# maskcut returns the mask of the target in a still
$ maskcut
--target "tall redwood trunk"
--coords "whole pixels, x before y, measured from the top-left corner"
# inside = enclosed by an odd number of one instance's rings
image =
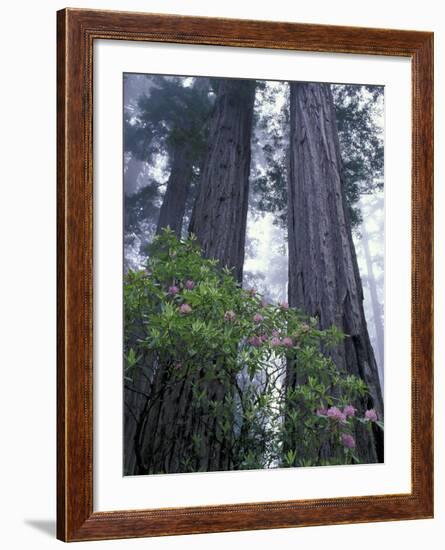
[[[320,328],[325,329],[334,324],[347,335],[343,343],[329,353],[338,368],[363,379],[370,389],[370,396],[361,404],[365,408],[374,407],[382,419],[383,413],[383,403],[376,362],[369,338],[363,307],[363,293],[351,231],[350,222],[341,179],[341,160],[333,101],[329,84],[290,83],[290,156],[288,188],[289,282],[288,292],[290,305],[318,318]],[[377,427],[371,435],[365,428],[358,428],[356,435],[358,455],[363,462],[383,461],[383,435]],[[294,374],[289,372],[287,382],[291,386],[298,383]]]
[[[235,277],[241,282],[243,268],[248,200],[251,151],[250,147],[252,126],[255,83],[251,81],[227,80],[221,81],[209,129],[209,144],[203,165],[199,192],[194,206],[189,231],[195,234],[206,257],[218,259],[222,266],[233,268]]]
[[[157,227],[157,234],[160,234],[163,228],[170,227],[180,239],[181,235],[183,220],[188,196],[193,173],[192,155],[187,144],[179,143],[172,153],[171,170],[162,204],[160,211]]]

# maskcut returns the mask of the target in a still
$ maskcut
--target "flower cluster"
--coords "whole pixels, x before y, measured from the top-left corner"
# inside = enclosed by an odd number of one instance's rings
[[[348,405],[344,407],[343,412],[346,418],[354,417],[356,413],[357,409],[353,406],[352,405]]]
[[[342,433],[341,436],[341,441],[345,448],[350,449],[351,449],[355,448],[356,444],[354,437],[350,434],[346,433]]]
[[[334,406],[330,407],[327,411],[327,416],[333,420],[341,423],[345,423],[346,421],[346,414],[336,407]]]
[[[370,409],[365,412],[365,419],[371,422],[377,422],[378,420],[378,416],[375,410],[374,409]]]
[[[326,416],[334,420],[343,422],[348,419],[356,416],[357,409],[349,403],[341,410],[335,406],[328,408],[319,408],[316,412],[317,416]],[[377,412],[373,409],[369,409],[364,414],[364,420],[375,422],[378,420]]]
[[[274,336],[271,340],[271,346],[274,347],[280,346],[281,342],[280,338],[276,336]]]
[[[180,313],[183,314],[188,314],[192,312],[192,309],[190,305],[186,303],[183,303],[179,308]]]
[[[252,336],[249,340],[249,343],[255,346],[255,347],[259,347],[262,343],[268,342],[271,347],[275,348],[283,346],[289,349],[294,347],[294,342],[292,338],[288,336],[281,338],[277,335],[276,331],[273,331],[271,338],[264,334]]]
[[[250,345],[251,345],[254,347],[260,347],[262,344],[263,343],[261,337],[259,336],[253,335],[255,336],[250,337],[248,341]]]
[[[316,415],[320,417],[326,417],[338,424],[347,425],[349,420],[356,417],[357,410],[353,405],[348,404],[342,410],[335,406],[329,408],[323,407],[316,409]],[[342,431],[340,438],[342,445],[347,449],[354,449],[356,445],[355,438],[350,434]],[[370,409],[365,411],[363,419],[360,421],[369,422],[378,422],[378,415],[374,409]]]
[[[172,284],[168,289],[168,294],[172,296],[174,296],[180,293],[180,287],[176,284]],[[195,288],[196,284],[193,280],[189,279],[188,279],[182,285],[184,289],[188,290],[192,290]]]
[[[172,285],[168,287],[168,295],[172,296],[174,297],[178,295],[181,291],[180,287],[176,284],[172,284]],[[192,312],[192,307],[186,303],[182,303],[179,307],[179,312],[184,315],[186,315]],[[196,285],[194,281],[188,278],[183,284],[183,288],[187,290],[193,290]]]
[[[293,346],[293,340],[289,337],[284,337],[281,342],[285,347],[290,348]]]

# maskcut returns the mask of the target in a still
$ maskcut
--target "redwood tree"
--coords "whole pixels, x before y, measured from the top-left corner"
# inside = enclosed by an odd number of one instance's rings
[[[216,86],[216,100],[209,124],[207,149],[203,160],[198,192],[192,214],[190,230],[196,237],[205,257],[217,259],[222,267],[229,267],[238,281],[242,281],[250,170],[250,148],[255,88],[255,81],[223,79]],[[200,455],[193,465],[194,471],[232,470],[230,433],[223,432],[219,426],[216,418],[203,409],[198,415],[192,392],[198,385],[205,394],[207,403],[221,403],[231,392],[230,382],[225,379],[223,368],[213,379],[206,381],[207,373],[203,370],[176,385],[171,377],[171,365],[159,363],[152,368],[154,395],[162,391],[162,398],[155,401],[147,399],[146,404],[138,416],[136,431],[134,435],[137,453],[135,473],[160,472],[177,472],[182,470],[188,451],[196,441],[200,441]]]
[[[369,337],[363,307],[363,293],[351,231],[351,226],[342,179],[342,166],[334,106],[330,86],[326,84],[302,83],[290,83],[290,140],[288,194],[289,282],[288,290],[289,304],[318,319],[319,326],[322,330],[334,324],[347,335],[342,344],[329,352],[338,369],[357,376],[366,381],[370,394],[361,404],[362,409],[374,408],[379,416],[383,419],[383,403],[377,367]],[[383,433],[375,425],[372,432],[360,427],[356,431],[357,453],[362,462],[383,461]],[[293,388],[298,382],[298,375],[288,370],[287,385]]]
[[[251,139],[255,85],[254,81],[229,79],[224,79],[219,84],[217,98],[209,128],[209,143],[203,165],[199,190],[194,207],[189,230],[196,235],[205,256],[219,260],[222,266],[226,266],[234,270],[235,277],[241,282],[243,270],[251,153]]]

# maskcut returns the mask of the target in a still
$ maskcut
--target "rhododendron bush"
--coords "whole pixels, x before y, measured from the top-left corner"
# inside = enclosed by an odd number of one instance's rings
[[[360,410],[359,401],[368,392],[364,382],[356,377],[339,372],[329,356],[329,350],[346,337],[334,327],[324,331],[317,329],[317,321],[283,303],[267,303],[255,289],[243,289],[227,269],[221,269],[216,260],[204,259],[194,239],[178,240],[170,230],[165,230],[151,244],[145,270],[127,272],[124,285],[125,327],[125,379],[127,390],[132,391],[134,378],[143,374],[145,381],[143,393],[146,404],[137,420],[135,439],[137,445],[150,413],[157,405],[159,412],[170,403],[179,410],[173,415],[161,414],[164,446],[168,447],[169,435],[183,439],[177,471],[198,471],[203,468],[203,455],[209,451],[203,448],[202,429],[210,429],[224,451],[221,463],[225,469],[240,469],[356,463],[354,431],[358,422],[372,429],[372,423],[380,423],[375,411]],[[159,452],[154,433],[148,447],[135,449],[139,460],[139,473],[160,473],[165,459],[148,461],[147,456]],[[204,421],[199,431],[187,433],[183,412],[185,408]],[[286,390],[285,378],[291,376],[298,382]]]

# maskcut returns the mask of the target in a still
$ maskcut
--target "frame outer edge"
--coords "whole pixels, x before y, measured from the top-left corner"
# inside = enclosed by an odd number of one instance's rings
[[[413,271],[414,275],[413,294],[417,307],[413,320],[414,341],[418,344],[413,351],[418,373],[417,380],[418,388],[414,388],[412,397],[425,404],[418,408],[418,417],[413,424],[417,422],[417,437],[415,443],[419,458],[416,475],[417,479],[416,490],[419,501],[419,508],[426,517],[434,517],[434,430],[433,417],[434,405],[433,328],[434,316],[433,287],[434,265],[434,160],[434,34],[429,32],[422,45],[413,56],[413,115],[415,132],[413,150],[416,154],[413,160],[414,195],[413,200],[416,231],[413,232]]]
[[[66,10],[57,11],[57,523],[57,539],[66,541],[66,515],[67,511],[66,468],[66,424],[65,405],[66,401],[65,386],[65,310],[66,306],[65,297],[65,233],[66,199],[65,195],[66,167],[65,135],[66,127],[66,105],[65,101],[66,87],[66,31],[67,27]]]
[[[58,309],[57,446],[57,537],[63,541],[86,540],[261,529],[433,517],[432,348],[432,119],[432,61],[433,33],[323,26],[150,14],[67,9],[57,12],[57,185],[58,189],[57,238]],[[418,260],[413,259],[413,300],[418,318],[412,329],[422,327],[413,349],[415,364],[414,404],[429,399],[432,406],[420,405],[412,423],[413,489],[411,495],[374,495],[369,497],[328,500],[284,502],[224,506],[162,510],[123,510],[115,513],[93,512],[92,455],[93,440],[92,359],[92,207],[92,68],[92,44],[95,31],[99,29],[101,37],[137,40],[157,40],[144,34],[156,20],[157,36],[167,35],[173,43],[179,35],[172,27],[177,20],[188,31],[178,42],[234,45],[243,39],[233,35],[244,29],[250,37],[248,47],[279,47],[282,40],[291,49],[306,49],[300,38],[294,43],[294,32],[311,38],[311,51],[344,51],[339,36],[344,32],[353,53],[364,53],[354,40],[359,32],[368,31],[367,40],[371,53],[412,57],[413,107],[413,191],[421,191],[413,203],[420,229],[413,233],[412,249],[419,252]],[[263,40],[257,32],[264,22],[269,31],[277,30],[278,41]],[[196,30],[207,23],[215,34],[202,40]],[[319,36],[324,27],[329,29],[330,40]]]
[[[57,538],[64,541],[77,540],[81,527],[93,513],[92,496],[92,366],[92,186],[90,165],[85,155],[91,144],[90,126],[85,124],[89,114],[88,105],[89,98],[85,97],[84,86],[89,76],[84,72],[86,66],[82,22],[75,10],[65,9],[57,12],[57,187],[58,191],[57,216],[58,321],[57,350],[57,424],[58,428],[57,449]]]

